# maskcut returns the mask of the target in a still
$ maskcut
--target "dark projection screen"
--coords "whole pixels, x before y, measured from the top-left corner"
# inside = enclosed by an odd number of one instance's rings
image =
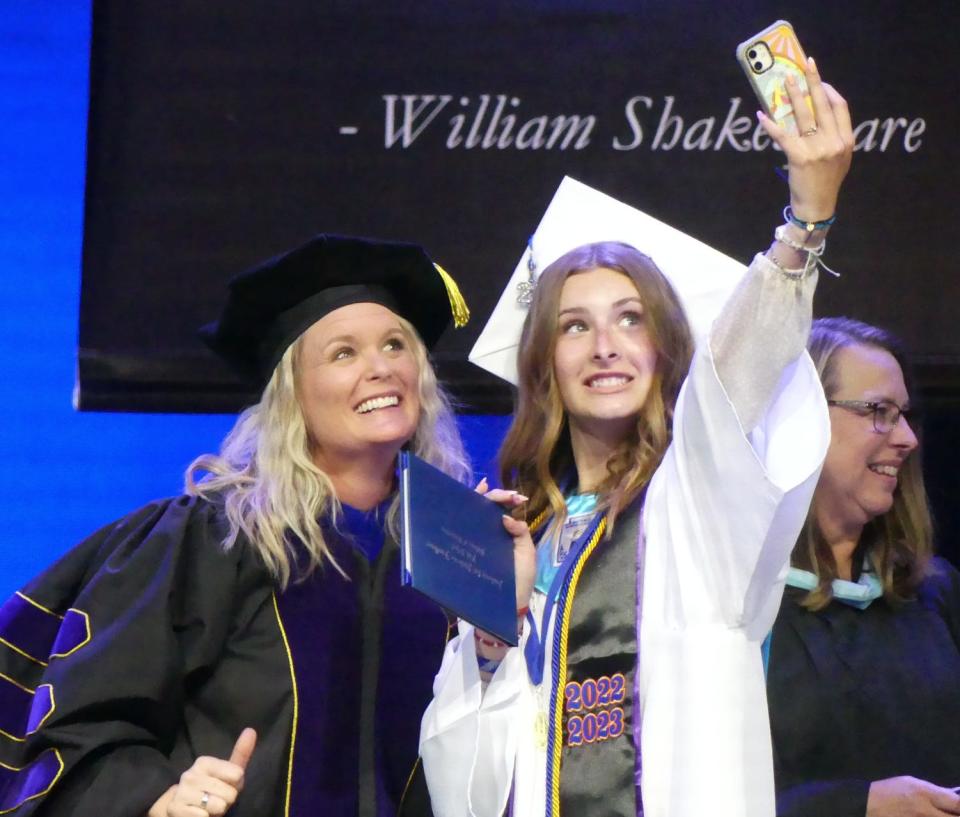
[[[780,17],[789,18],[826,77],[850,100],[859,145],[825,260],[843,277],[823,277],[817,297],[817,314],[845,313],[901,332],[917,355],[924,388],[955,394],[960,380],[960,329],[956,309],[958,93],[955,1],[914,4],[857,0],[803,4],[538,0],[392,3],[246,0],[242,3],[95,0],[79,361],[79,406],[84,409],[230,411],[252,398],[196,338],[195,329],[215,317],[230,276],[321,231],[419,241],[459,281],[475,316],[466,330],[449,330],[435,354],[440,373],[469,410],[508,409],[508,390],[466,362],[466,355],[563,175],[567,174],[632,204],[744,261],[768,243],[788,196],[775,153],[754,123],[755,99],[733,56],[736,44]]]

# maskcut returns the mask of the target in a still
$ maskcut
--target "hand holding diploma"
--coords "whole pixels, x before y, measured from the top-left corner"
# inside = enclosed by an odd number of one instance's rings
[[[508,514],[503,515],[503,525],[514,541],[514,555],[516,575],[517,603],[518,611],[527,608],[532,594],[536,573],[536,549],[525,521],[516,519]],[[527,501],[526,497],[515,491],[500,489],[490,489],[485,476],[476,487],[475,491],[508,510],[518,507]]]

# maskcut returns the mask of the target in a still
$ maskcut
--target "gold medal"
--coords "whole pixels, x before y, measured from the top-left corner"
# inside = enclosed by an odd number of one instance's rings
[[[536,714],[534,726],[537,747],[541,749],[546,749],[547,745],[548,731],[548,725],[546,713],[541,708]]]

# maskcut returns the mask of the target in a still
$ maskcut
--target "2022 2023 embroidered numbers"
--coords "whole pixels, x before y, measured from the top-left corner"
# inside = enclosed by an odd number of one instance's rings
[[[565,688],[566,736],[566,745],[570,747],[581,746],[615,738],[624,732],[624,710],[618,705],[624,701],[626,680],[622,672],[611,676],[605,676],[580,682],[574,681],[568,682]]]

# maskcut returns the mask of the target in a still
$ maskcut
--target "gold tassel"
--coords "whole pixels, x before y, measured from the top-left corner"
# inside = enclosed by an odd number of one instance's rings
[[[440,275],[445,286],[449,299],[454,320],[454,324],[456,328],[461,328],[467,324],[470,318],[470,312],[466,302],[455,280],[438,264],[434,263],[434,266]]]

